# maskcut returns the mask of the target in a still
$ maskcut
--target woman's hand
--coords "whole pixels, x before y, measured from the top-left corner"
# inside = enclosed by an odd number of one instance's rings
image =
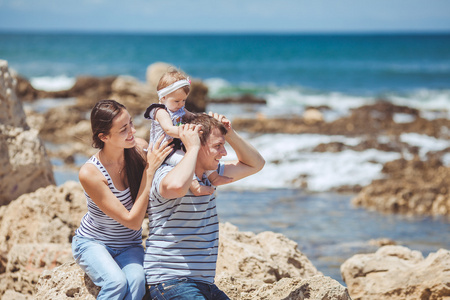
[[[223,115],[217,113],[209,112],[208,115],[213,117],[222,123],[228,131],[232,130],[232,128],[231,121],[229,120]]]
[[[169,141],[162,142],[164,138],[164,135],[161,135],[159,139],[156,142],[154,146],[150,144],[147,151],[147,163],[149,170],[153,173],[156,171],[170,153],[172,151],[173,145],[168,146],[169,142]]]

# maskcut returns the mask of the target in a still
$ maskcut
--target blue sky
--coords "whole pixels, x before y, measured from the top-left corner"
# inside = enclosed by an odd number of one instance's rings
[[[77,31],[176,32],[321,32],[402,31],[450,31],[450,0],[445,0],[239,0],[192,0],[188,1],[174,0],[58,0],[0,0],[0,30]]]

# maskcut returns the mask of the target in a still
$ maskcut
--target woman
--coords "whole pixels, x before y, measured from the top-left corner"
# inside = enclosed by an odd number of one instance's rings
[[[87,161],[81,168],[79,172],[79,180],[84,189],[87,200],[88,212],[84,215],[72,241],[72,250],[75,260],[88,275],[96,285],[102,287],[96,299],[141,299],[145,294],[145,276],[143,268],[142,224],[146,212],[151,184],[154,173],[171,151],[167,141],[161,144],[162,138],[157,141],[152,150],[145,155],[146,141],[134,137],[135,131],[131,116],[123,105],[113,100],[102,100],[95,105],[91,113],[91,122],[93,138],[93,147],[101,149]]]

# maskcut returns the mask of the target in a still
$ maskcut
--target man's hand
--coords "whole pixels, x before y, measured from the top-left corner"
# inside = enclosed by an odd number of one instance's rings
[[[186,148],[186,151],[190,150],[189,149],[197,147],[200,148],[201,144],[200,141],[199,132],[201,129],[201,125],[189,124],[183,124],[179,126],[179,132],[180,138]]]

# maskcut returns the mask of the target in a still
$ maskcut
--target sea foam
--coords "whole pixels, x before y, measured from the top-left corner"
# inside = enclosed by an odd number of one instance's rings
[[[51,77],[47,76],[39,77],[34,77],[30,79],[30,82],[34,88],[41,90],[48,91],[57,91],[70,89],[75,83],[76,79],[71,77],[68,77],[64,75],[59,75],[61,76]]]

